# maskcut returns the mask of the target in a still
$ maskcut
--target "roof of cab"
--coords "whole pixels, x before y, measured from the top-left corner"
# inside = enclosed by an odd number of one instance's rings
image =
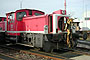
[[[39,10],[33,9],[22,9],[18,10],[15,11],[19,11],[24,10],[29,10],[38,11],[44,13],[44,12]]]
[[[16,12],[9,12],[11,13],[6,13],[6,15],[11,14]]]

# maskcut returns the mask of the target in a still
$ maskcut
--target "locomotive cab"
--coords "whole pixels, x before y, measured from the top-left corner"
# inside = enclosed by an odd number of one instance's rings
[[[24,32],[25,32],[24,25],[23,26],[24,22],[23,24],[23,18],[35,16],[44,15],[44,12],[38,10],[28,9],[20,9],[22,10],[18,10],[15,12],[11,12],[6,14],[7,18],[7,28],[8,26],[7,33],[7,38],[6,36],[7,41],[14,42],[20,42],[20,34]]]

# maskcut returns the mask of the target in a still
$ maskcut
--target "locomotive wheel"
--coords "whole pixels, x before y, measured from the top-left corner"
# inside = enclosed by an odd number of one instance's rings
[[[52,42],[46,41],[45,41],[43,46],[43,50],[46,52],[52,52],[53,51],[53,47],[51,43]]]
[[[83,39],[86,40],[87,38],[87,33],[84,33],[83,35]]]
[[[71,48],[76,48],[77,44],[77,40],[73,40],[69,41],[71,42]]]
[[[77,44],[77,40],[70,40],[68,46],[68,48],[76,48]]]

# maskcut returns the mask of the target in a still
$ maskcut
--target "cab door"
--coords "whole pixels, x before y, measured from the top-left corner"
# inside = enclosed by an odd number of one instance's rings
[[[8,19],[8,30],[10,33],[11,35],[11,33],[14,34],[11,32],[15,31],[15,22],[14,13],[10,13],[12,14],[9,14]]]

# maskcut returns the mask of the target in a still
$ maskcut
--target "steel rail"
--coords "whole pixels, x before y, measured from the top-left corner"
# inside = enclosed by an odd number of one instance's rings
[[[19,49],[20,48],[16,49],[13,47],[8,47],[1,45],[0,46],[7,49],[9,49],[14,50],[20,52],[20,53],[29,54],[42,57],[51,59],[56,60],[72,60],[68,58],[63,56],[60,56],[59,53],[54,53],[56,54],[52,53],[47,53],[42,51],[30,49],[31,50],[27,50]],[[90,56],[90,54],[86,53],[82,51],[72,49],[71,51],[68,51],[72,53],[87,55]],[[39,52],[39,53],[38,54],[38,52]]]

